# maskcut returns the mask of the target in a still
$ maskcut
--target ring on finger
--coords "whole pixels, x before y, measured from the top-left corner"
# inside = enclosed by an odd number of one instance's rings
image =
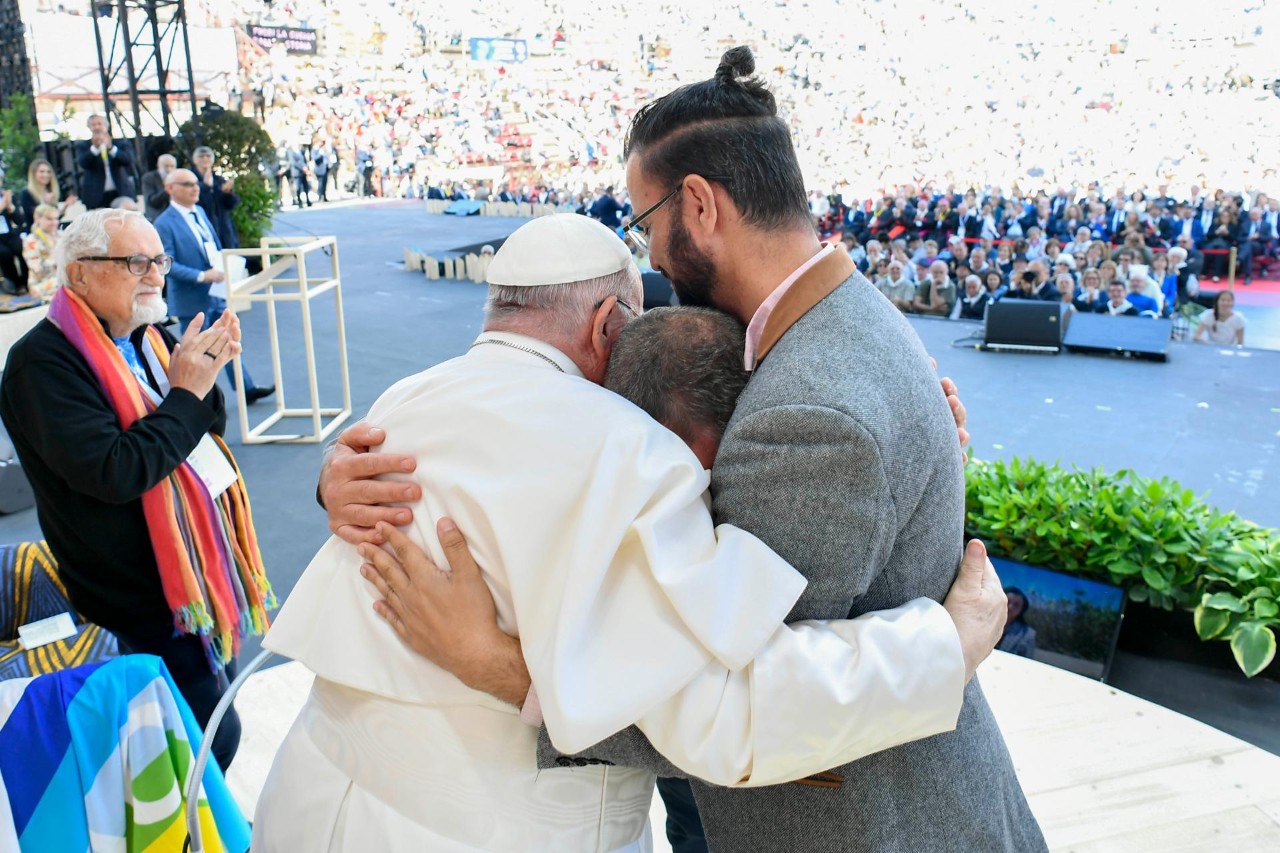
[[[216,360],[218,356],[209,351],[204,351],[203,355],[211,359]]]

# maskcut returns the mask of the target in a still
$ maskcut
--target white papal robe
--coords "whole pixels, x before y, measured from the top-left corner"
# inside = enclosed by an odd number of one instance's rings
[[[422,491],[408,535],[445,566],[433,524],[443,515],[456,519],[485,575],[503,630],[519,637],[549,734],[561,752],[575,753],[635,723],[662,753],[692,775],[725,785],[764,785],[802,777],[906,741],[954,729],[962,700],[965,668],[957,634],[944,608],[927,599],[848,622],[783,624],[806,581],[758,539],[730,525],[713,526],[707,503],[708,474],[682,442],[635,406],[585,379],[569,358],[544,342],[515,334],[486,332],[468,353],[399,382],[373,404],[367,421],[387,430],[382,452],[413,454]],[[653,779],[646,771],[600,765],[538,771],[535,765],[536,730],[520,720],[517,709],[472,689],[411,651],[371,608],[377,591],[359,575],[356,548],[334,537],[314,557],[286,602],[263,645],[302,662],[318,676],[312,694],[276,758],[255,816],[254,850],[470,850],[643,851],[649,849],[648,813]]]

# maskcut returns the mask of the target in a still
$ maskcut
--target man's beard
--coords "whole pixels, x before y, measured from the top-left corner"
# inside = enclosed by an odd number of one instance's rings
[[[161,323],[169,317],[167,303],[162,299],[157,302],[145,304],[134,303],[131,320],[134,329],[146,325]]]
[[[715,307],[716,270],[713,262],[693,244],[690,235],[677,214],[672,217],[674,221],[669,239],[667,272],[681,306]]]

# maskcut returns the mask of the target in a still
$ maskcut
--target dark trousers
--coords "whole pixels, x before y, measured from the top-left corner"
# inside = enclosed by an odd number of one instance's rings
[[[658,778],[657,789],[663,801],[667,812],[666,831],[668,839],[674,853],[709,853],[703,828],[689,782],[685,779],[673,778]]]
[[[206,727],[218,702],[237,674],[237,665],[234,659],[216,674],[211,668],[199,638],[191,635],[172,636],[172,627],[162,631],[152,631],[134,635],[115,632],[123,653],[156,655],[162,658],[179,691],[189,706],[202,730]],[[231,707],[223,718],[213,740],[211,752],[224,772],[228,769],[237,751],[241,735],[241,724],[235,709]]]
[[[310,197],[311,190],[309,181],[305,173],[294,172],[291,177],[291,181],[293,185],[293,190],[294,202],[296,207],[302,207],[305,201],[306,206],[311,206],[312,203]]]
[[[1223,238],[1216,238],[1206,243],[1203,248],[1206,252],[1203,266],[1205,276],[1222,276],[1226,274],[1228,265],[1228,255],[1224,253],[1218,254],[1219,250],[1229,250],[1231,244]],[[1208,250],[1212,250],[1211,254]]]
[[[317,191],[318,201],[327,201],[327,195],[328,173],[324,172],[316,175],[318,186]]]
[[[21,252],[21,242],[16,239],[17,235],[13,235],[15,239],[11,241],[18,247],[16,251],[11,250],[7,244],[0,244],[0,279],[9,281],[12,288],[18,292],[25,292],[28,284],[28,269]],[[0,239],[6,238],[10,235],[1,235]]]
[[[1241,240],[1237,254],[1237,275],[1247,282],[1251,282],[1253,261],[1256,256],[1265,258],[1266,245],[1265,241]]]
[[[205,316],[203,328],[207,329],[223,315],[226,305],[225,300],[211,297],[209,306],[205,311]],[[179,339],[194,319],[194,315],[179,317],[179,327],[177,334]],[[254,389],[256,386],[246,366],[242,362],[242,368],[247,390]],[[229,363],[223,368],[232,388],[236,388],[233,364]]]

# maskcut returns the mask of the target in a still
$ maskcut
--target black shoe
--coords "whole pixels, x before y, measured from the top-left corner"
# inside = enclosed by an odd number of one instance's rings
[[[246,390],[245,395],[247,404],[252,404],[275,393],[275,385],[268,386],[259,386]]]

